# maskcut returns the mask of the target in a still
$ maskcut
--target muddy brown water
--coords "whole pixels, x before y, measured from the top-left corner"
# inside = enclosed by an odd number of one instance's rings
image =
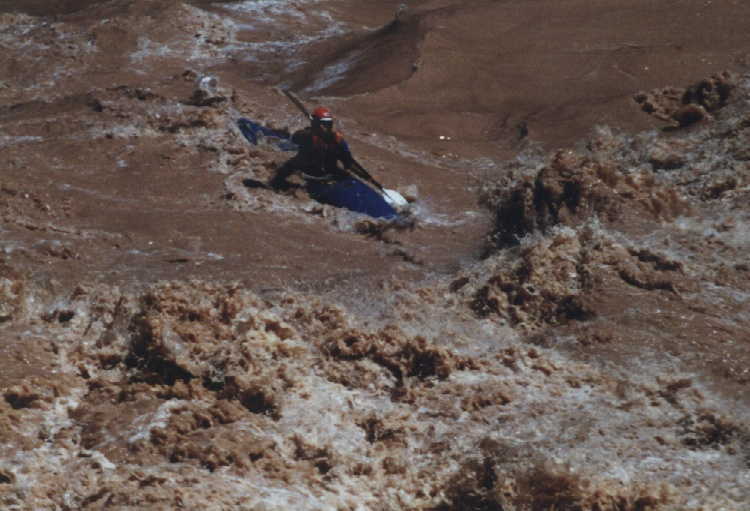
[[[646,114],[633,98],[638,91],[673,91],[728,70],[745,79],[750,65],[749,4],[740,1],[430,0],[403,2],[73,0],[58,2],[0,0],[0,330],[2,388],[0,500],[8,509],[109,507],[134,508],[289,509],[745,509],[750,455],[747,233],[747,84],[737,89],[732,105],[687,128],[663,130],[669,122]],[[414,228],[380,229],[349,213],[314,203],[299,189],[283,193],[242,186],[243,178],[266,180],[289,155],[269,145],[250,146],[233,125],[240,115],[289,131],[306,121],[275,87],[293,87],[308,106],[328,105],[357,158],[384,185],[413,197]],[[602,208],[596,220],[575,211],[555,229],[527,233],[520,246],[493,246],[496,212],[485,205],[539,172],[559,149],[580,151],[602,164],[597,175],[590,162],[569,164],[570,175],[620,180],[608,199],[626,211]],[[670,188],[681,196],[691,214],[668,216]],[[217,88],[196,96],[197,84],[204,75],[217,78]],[[69,481],[53,468],[60,464],[71,474]]]

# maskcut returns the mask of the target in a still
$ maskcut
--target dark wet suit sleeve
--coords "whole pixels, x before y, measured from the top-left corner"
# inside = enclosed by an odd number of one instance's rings
[[[290,187],[290,183],[286,179],[297,170],[296,166],[292,158],[277,169],[275,174],[269,182],[269,186],[278,190],[288,189]]]
[[[292,135],[291,140],[292,142],[301,148],[310,144],[310,138],[309,130],[298,130]]]
[[[298,146],[298,151],[296,155],[285,162],[282,166],[277,169],[275,174],[268,184],[273,188],[278,189],[286,189],[290,187],[287,178],[296,172],[303,170],[309,164],[312,147],[312,141],[308,130],[301,130],[294,133],[291,138],[291,141]]]

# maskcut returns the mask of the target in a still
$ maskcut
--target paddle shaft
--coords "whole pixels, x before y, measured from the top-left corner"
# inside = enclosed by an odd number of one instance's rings
[[[360,174],[362,178],[368,181],[379,189],[380,192],[385,193],[384,187],[372,177],[366,169],[358,162],[352,158],[353,164],[359,176]]]
[[[312,119],[310,114],[304,105],[295,94],[290,91],[292,90],[286,89],[282,89],[283,94],[287,96],[287,97],[305,116],[308,120]]]

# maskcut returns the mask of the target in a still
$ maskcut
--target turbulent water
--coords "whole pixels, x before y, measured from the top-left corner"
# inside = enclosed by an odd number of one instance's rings
[[[750,510],[750,205],[750,3],[736,1],[442,0],[361,2],[354,0],[166,0],[0,1],[0,509],[494,510],[515,511]],[[309,108],[323,104],[332,110],[357,159],[383,184],[407,197],[409,222],[384,223],[312,201],[300,186],[277,192],[245,183],[269,180],[289,155],[267,140],[251,146],[236,127],[237,118],[247,117],[276,130],[294,131],[307,121],[278,89],[294,89]]]

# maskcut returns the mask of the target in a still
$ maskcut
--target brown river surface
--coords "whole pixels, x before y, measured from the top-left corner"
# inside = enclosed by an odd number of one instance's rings
[[[750,4],[739,0],[380,0],[193,0],[0,0],[0,509],[494,510],[515,511],[750,510],[750,54]],[[286,191],[244,185],[249,180],[266,182],[290,155],[268,139],[250,145],[235,124],[241,117],[290,133],[308,122],[281,90],[293,89],[308,108],[328,106],[355,156],[379,182],[409,199],[402,222],[378,221],[313,201],[300,186]]]

